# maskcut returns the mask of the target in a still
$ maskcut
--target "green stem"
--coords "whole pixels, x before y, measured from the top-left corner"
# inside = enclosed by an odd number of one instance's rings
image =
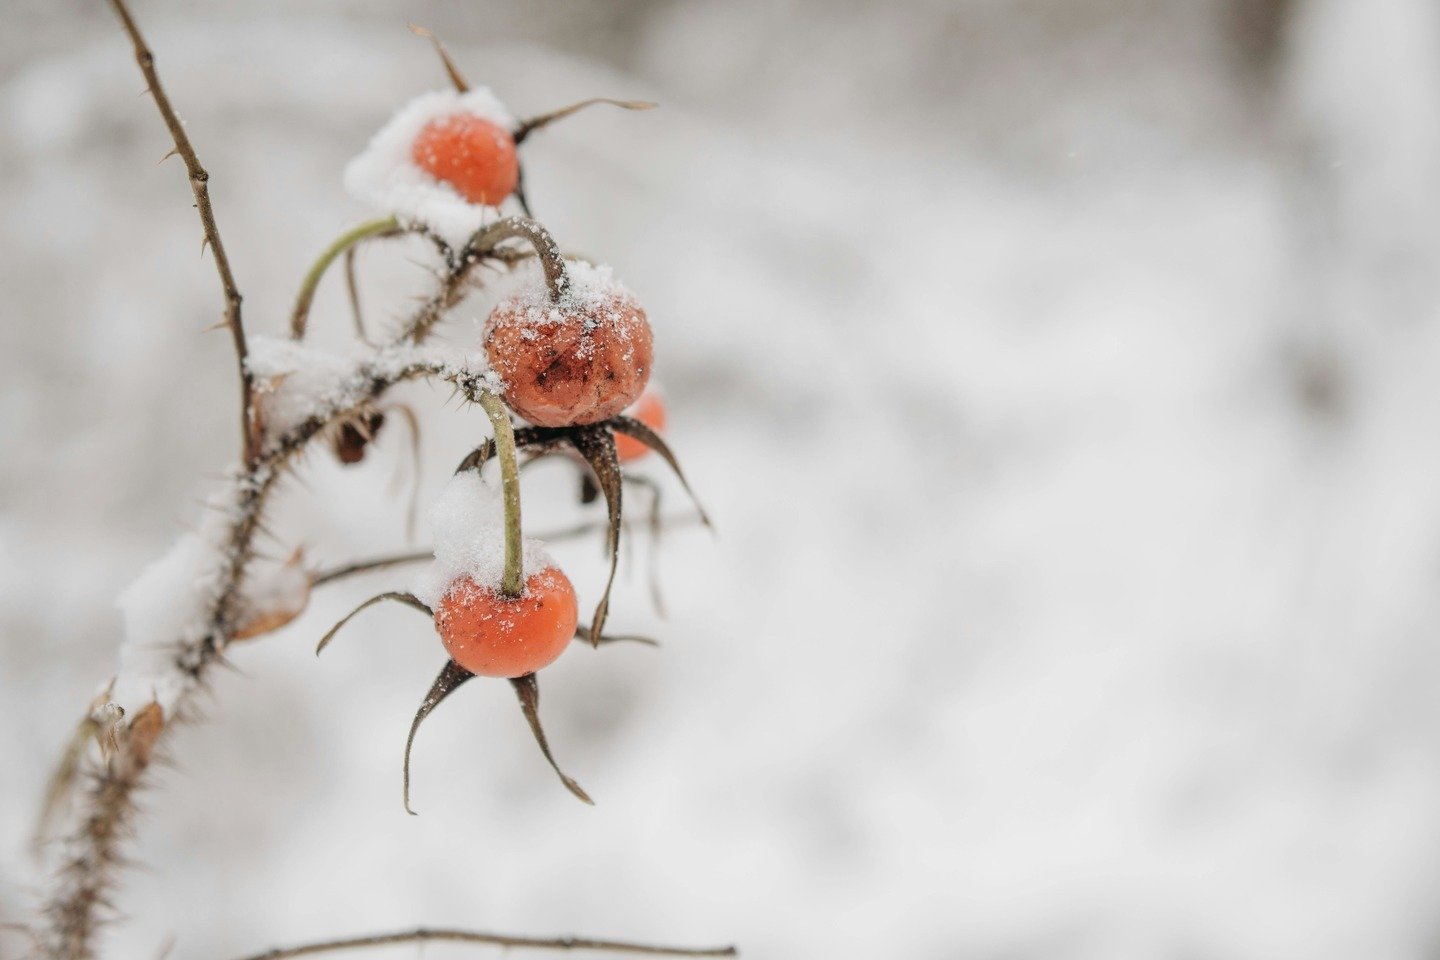
[[[321,253],[306,275],[302,283],[291,319],[292,338],[298,340],[304,337],[310,308],[319,282],[332,263],[341,255],[366,239],[390,234],[401,230],[398,221],[392,217],[364,223],[340,236]]]
[[[505,565],[501,588],[502,595],[513,598],[521,596],[524,590],[524,578],[522,560],[522,531],[519,475],[513,427],[508,410],[498,397],[487,391],[480,391],[479,402],[491,420],[495,438],[497,457],[500,463],[504,509],[505,533]]]

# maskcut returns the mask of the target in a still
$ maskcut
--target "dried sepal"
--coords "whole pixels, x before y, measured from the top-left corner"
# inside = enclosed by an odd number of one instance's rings
[[[95,737],[100,747],[103,762],[107,763],[121,750],[125,731],[124,723],[125,709],[116,702],[105,702],[92,712],[90,718],[95,724]]]
[[[332,445],[336,456],[344,465],[352,465],[361,462],[364,458],[368,447],[385,423],[385,414],[378,410],[367,410],[345,420],[338,425],[333,434]]]
[[[406,25],[414,35],[430,40],[452,84],[459,93],[467,93],[470,89],[470,85],[461,73],[441,41],[430,29],[414,24]]]
[[[148,765],[155,746],[164,728],[165,722],[165,711],[158,702],[151,702],[139,710],[128,726],[125,737],[127,749],[134,763],[142,768]]]
[[[635,634],[601,634],[599,638],[599,645],[622,642],[632,642],[657,647],[661,644],[652,638]],[[590,626],[582,623],[577,625],[575,639],[590,642]]]
[[[315,651],[318,656],[338,632],[343,627],[355,616],[372,605],[389,600],[403,603],[433,617],[432,609],[409,592],[385,592],[370,598],[363,602],[334,625],[320,640]]]
[[[610,567],[604,591],[594,613],[590,633],[592,646],[597,646],[607,617],[610,597],[618,565],[622,508],[622,479],[613,435],[602,426],[587,429],[579,428],[572,429],[569,435],[570,442],[589,465],[605,498],[608,517],[607,546],[610,556]]]
[[[585,803],[592,805],[594,802],[575,780],[563,773],[553,756],[538,715],[539,692],[537,679],[533,672],[511,680],[524,714],[542,754],[565,786],[572,794]]]
[[[611,105],[625,110],[640,111],[654,109],[659,105],[651,101],[622,100],[607,98],[589,98],[543,114],[521,121],[513,133],[513,138],[518,146],[530,133],[594,105]]]
[[[412,816],[416,814],[410,805],[410,761],[414,740],[421,723],[447,696],[475,675],[461,666],[453,660],[447,660],[416,713],[409,731],[405,745],[402,770],[403,784],[403,801],[406,812]]]
[[[108,732],[105,728],[112,717],[123,717],[123,709],[108,700],[114,685],[113,679],[105,690],[92,701],[86,715],[76,726],[47,784],[33,836],[33,842],[38,846],[48,838],[51,827],[64,807],[74,787],[81,764],[91,743],[100,742],[104,752],[103,736],[114,742],[113,726]]]
[[[516,428],[514,434],[516,449],[537,454],[542,454],[553,450],[568,438],[568,428],[537,427],[532,426]],[[455,472],[459,473],[471,470],[480,470],[497,454],[494,438],[488,438],[483,441],[462,460]]]
[[[675,456],[666,443],[655,431],[645,424],[633,418],[625,416],[617,416],[607,422],[613,429],[644,444],[664,459],[681,483],[700,515],[702,522],[708,527],[713,527],[710,519],[689,484]]]
[[[250,639],[282,628],[300,616],[307,609],[314,582],[312,574],[300,570],[304,564],[303,550],[297,548],[283,564],[282,572],[293,575],[293,591],[286,595],[270,598],[273,602],[261,608],[254,608],[248,602],[239,613],[238,624],[230,637],[235,641]]]

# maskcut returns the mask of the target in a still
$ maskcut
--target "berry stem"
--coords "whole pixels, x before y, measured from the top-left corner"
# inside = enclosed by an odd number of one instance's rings
[[[341,255],[351,250],[359,243],[371,238],[392,235],[401,229],[397,220],[393,216],[364,223],[341,235],[322,252],[304,277],[291,318],[291,339],[301,340],[305,335],[309,311],[319,282],[332,263]]]
[[[564,258],[557,243],[547,229],[536,220],[522,216],[510,216],[498,221],[494,224],[479,231],[473,236],[467,248],[467,253],[478,256],[487,256],[501,243],[506,240],[518,238],[526,240],[534,248],[541,263],[552,302],[558,302],[569,288],[569,277]]]
[[[509,411],[498,397],[488,391],[480,391],[479,402],[491,420],[495,438],[497,457],[500,461],[505,523],[505,563],[501,589],[502,595],[513,598],[521,596],[524,589],[520,489],[515,437]]]

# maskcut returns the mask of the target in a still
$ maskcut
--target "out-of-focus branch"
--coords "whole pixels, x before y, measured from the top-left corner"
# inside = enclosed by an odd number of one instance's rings
[[[569,937],[557,938],[540,938],[475,932],[450,929],[422,929],[408,931],[332,940],[295,947],[275,949],[248,957],[243,960],[290,960],[294,958],[338,951],[412,943],[451,942],[482,944],[507,948],[525,948],[564,951],[580,950],[654,956],[685,957],[728,957],[739,956],[734,945],[712,948],[681,948],[628,942]]]
[[[316,572],[311,579],[311,586],[319,586],[353,576],[394,566],[428,561],[434,558],[433,550],[421,550],[357,561]],[[608,522],[592,521],[537,535],[538,539],[548,543],[574,539],[608,530]],[[696,514],[665,518],[658,521],[660,526],[667,527],[697,525],[701,522]],[[626,521],[621,525],[627,530],[639,525],[637,521]],[[648,520],[645,526],[653,526]]]
[[[242,300],[216,222],[208,190],[209,175],[200,162],[181,121],[176,114],[162,85],[155,67],[155,59],[123,0],[111,0],[111,4],[133,44],[135,58],[174,144],[173,151],[184,163],[203,229],[205,243],[210,247],[220,280],[225,301],[224,320],[230,331],[236,356],[241,388],[241,422],[244,464],[252,464],[258,453],[258,430],[253,414],[254,391],[252,378],[246,364],[247,342],[243,326],[241,308]]]

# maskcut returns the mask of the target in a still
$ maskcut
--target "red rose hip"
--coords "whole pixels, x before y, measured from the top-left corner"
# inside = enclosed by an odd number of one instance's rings
[[[514,299],[500,303],[491,313],[484,328],[484,345],[493,369],[505,384],[504,398],[513,411],[535,425],[555,427],[596,423],[619,414],[641,396],[650,376],[653,356],[652,334],[645,312],[622,287],[594,297],[561,296],[557,302]]]

